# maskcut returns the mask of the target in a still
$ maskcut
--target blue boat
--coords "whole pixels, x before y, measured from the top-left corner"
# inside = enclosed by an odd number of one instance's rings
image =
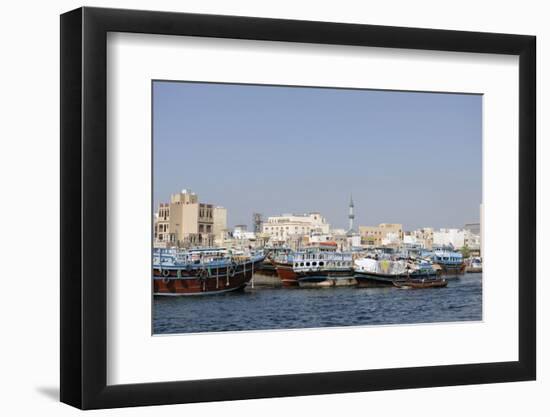
[[[434,264],[435,268],[440,270],[441,275],[456,276],[464,274],[465,266],[463,256],[460,252],[447,249],[437,249],[432,252],[423,252],[422,256],[430,258]]]

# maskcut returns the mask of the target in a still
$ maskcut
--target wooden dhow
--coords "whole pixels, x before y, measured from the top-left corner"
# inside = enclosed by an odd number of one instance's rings
[[[356,284],[353,274],[353,261],[351,253],[339,252],[328,250],[311,250],[295,254],[293,258],[293,269],[296,274],[298,285],[302,288],[322,288],[340,286],[351,286]]]
[[[444,278],[438,277],[436,278],[426,278],[420,279],[416,278],[412,278],[395,280],[393,283],[394,286],[403,289],[417,289],[438,288],[442,288],[448,286],[448,281]]]
[[[255,271],[264,260],[264,254],[246,254],[235,255],[222,248],[206,248],[186,251],[175,249],[153,249],[153,289],[154,295],[163,296],[180,296],[218,294],[234,291],[242,290],[252,278]]]

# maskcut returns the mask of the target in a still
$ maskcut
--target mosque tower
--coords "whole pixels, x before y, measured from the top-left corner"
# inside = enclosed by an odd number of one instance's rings
[[[348,216],[349,222],[349,228],[348,233],[352,233],[353,232],[354,214],[354,205],[352,195],[350,195],[349,212]]]

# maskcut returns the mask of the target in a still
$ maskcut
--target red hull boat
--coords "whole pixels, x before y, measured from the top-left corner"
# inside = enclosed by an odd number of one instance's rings
[[[207,262],[188,262],[184,263],[172,262],[168,265],[160,263],[154,264],[153,271],[153,289],[154,295],[176,296],[183,295],[202,295],[223,293],[233,291],[243,290],[253,276],[255,270],[259,268],[264,259],[264,256],[254,256],[246,258],[229,258],[214,260]]]
[[[272,261],[275,266],[276,271],[278,276],[282,283],[283,287],[298,287],[298,278],[293,268],[293,264],[291,263]]]

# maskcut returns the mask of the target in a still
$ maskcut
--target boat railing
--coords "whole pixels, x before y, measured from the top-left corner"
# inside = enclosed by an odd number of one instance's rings
[[[296,262],[307,261],[352,261],[353,259],[352,254],[342,253],[298,253],[293,256],[292,260]]]

